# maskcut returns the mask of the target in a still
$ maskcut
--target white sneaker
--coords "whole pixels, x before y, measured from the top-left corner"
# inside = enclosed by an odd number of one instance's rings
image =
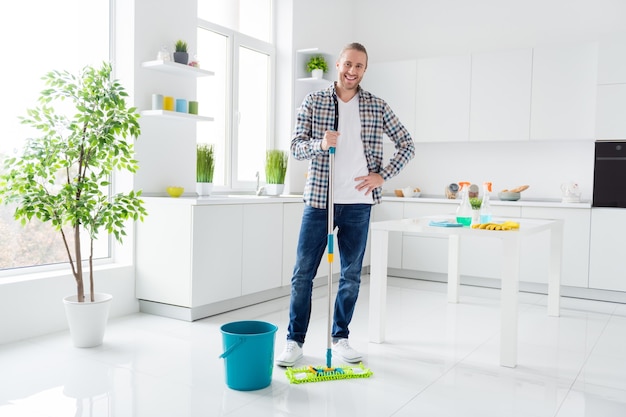
[[[291,340],[287,340],[286,344],[282,353],[277,357],[276,362],[277,366],[289,367],[293,366],[297,361],[303,357],[303,351],[297,342]]]
[[[339,356],[345,361],[349,363],[357,363],[362,360],[362,356],[348,344],[348,339],[340,339],[335,343],[333,344],[332,351]]]

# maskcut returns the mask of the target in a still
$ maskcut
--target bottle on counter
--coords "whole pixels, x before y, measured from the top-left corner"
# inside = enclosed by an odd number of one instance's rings
[[[480,209],[480,223],[487,223],[491,222],[492,218],[492,213],[490,203],[490,193],[492,190],[492,182],[483,182],[483,196]]]
[[[469,227],[472,222],[472,209],[469,200],[469,182],[459,182],[460,187],[461,191],[461,202],[457,210],[456,217],[456,221],[464,226]]]

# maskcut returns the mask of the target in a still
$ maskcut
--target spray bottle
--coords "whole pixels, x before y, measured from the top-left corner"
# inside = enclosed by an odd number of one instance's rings
[[[492,218],[492,213],[490,203],[490,193],[492,190],[492,182],[483,182],[483,197],[480,209],[480,223],[487,223],[491,222]]]
[[[469,182],[459,182],[461,189],[461,202],[458,208],[457,207],[456,221],[464,226],[470,227],[472,220],[472,209],[469,200]]]

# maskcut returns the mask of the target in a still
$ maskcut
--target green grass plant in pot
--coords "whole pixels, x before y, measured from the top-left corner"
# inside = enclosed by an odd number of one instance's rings
[[[198,196],[209,196],[212,190],[213,184],[213,178],[215,162],[214,157],[214,146],[211,144],[197,144],[197,153],[196,176],[196,185]]]
[[[317,79],[321,79],[324,73],[328,71],[328,66],[326,61],[323,55],[315,55],[310,57],[310,58],[306,65],[307,72],[311,72],[312,77]]]
[[[186,42],[182,40],[178,40],[175,44],[175,51],[173,55],[174,61],[181,64],[187,65],[189,59],[188,50],[188,46]]]
[[[93,243],[102,231],[122,242],[128,221],[142,220],[146,214],[139,192],[112,193],[111,188],[112,173],[119,171],[137,172],[138,165],[134,157],[134,146],[132,140],[140,135],[139,116],[134,107],[127,107],[125,100],[127,94],[119,82],[111,78],[112,67],[104,62],[100,68],[85,67],[75,75],[65,71],[51,71],[43,77],[46,87],[41,93],[38,106],[27,110],[27,116],[22,117],[22,123],[35,129],[40,135],[27,140],[21,155],[6,158],[0,180],[0,203],[15,205],[14,217],[24,225],[35,218],[50,225],[60,234],[76,286],[76,295],[64,298],[71,334],[76,346],[83,347],[101,345],[108,314],[110,294],[96,293],[94,288]],[[88,320],[85,324],[94,341],[79,335],[78,325],[92,314],[83,309],[77,321],[71,318],[68,310],[70,303],[91,308],[106,304],[104,318]],[[84,279],[88,276],[89,292],[86,297]],[[83,256],[83,248],[90,248],[88,257]],[[98,326],[103,327],[101,335],[94,329]],[[84,238],[88,239],[89,245],[81,245]],[[64,111],[70,103],[71,110]]]
[[[267,195],[280,195],[284,188],[288,159],[288,154],[286,151],[278,150],[268,150],[266,153],[266,163],[265,167],[266,181],[266,185],[265,190]]]

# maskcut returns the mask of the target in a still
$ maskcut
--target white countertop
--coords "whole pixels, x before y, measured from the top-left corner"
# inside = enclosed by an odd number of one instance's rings
[[[250,194],[230,195],[221,195],[217,194],[206,197],[199,197],[195,195],[183,196],[176,198],[170,197],[166,195],[162,196],[144,196],[140,197],[147,202],[157,202],[168,204],[193,205],[213,205],[236,204],[263,204],[286,203],[302,203],[302,195],[290,195],[268,196],[266,195],[258,196]]]
[[[234,204],[262,204],[285,203],[302,203],[302,195],[293,194],[276,196],[259,196],[248,194],[216,194],[208,197],[200,197],[193,195],[174,198],[167,196],[141,196],[146,201],[158,201],[172,204],[195,205]],[[517,201],[503,201],[496,199],[489,200],[493,206],[512,206],[535,207],[564,208],[580,208],[587,209],[591,208],[591,201],[583,201],[576,203],[565,203],[555,199],[526,199],[522,198]],[[427,203],[449,204],[456,205],[460,204],[460,199],[448,199],[441,197],[426,196],[414,197],[383,196],[383,201],[389,201],[410,203],[414,204]]]
[[[496,206],[514,206],[537,207],[566,208],[591,208],[591,201],[583,201],[576,203],[565,203],[557,199],[524,199],[523,197],[516,201],[505,201],[492,198],[490,200],[491,205]],[[386,196],[382,197],[384,201],[397,201],[420,204],[421,203],[439,203],[456,205],[460,204],[461,199],[448,199],[441,197],[424,196],[416,197],[407,197]]]

